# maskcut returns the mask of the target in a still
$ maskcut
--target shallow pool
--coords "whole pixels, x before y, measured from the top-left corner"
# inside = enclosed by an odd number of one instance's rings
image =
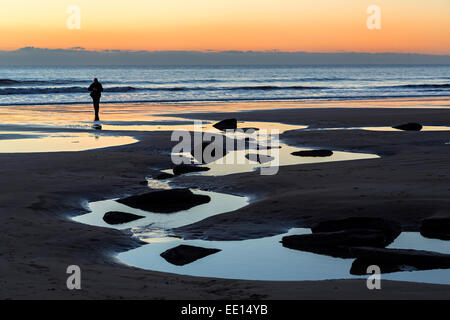
[[[327,128],[311,128],[305,129],[309,131],[324,130],[364,130],[373,131],[394,132],[418,132],[427,131],[425,132],[434,131],[450,131],[450,126],[423,126],[421,130],[419,131],[408,131],[402,130],[387,126],[370,126],[366,127],[349,127]]]
[[[184,240],[175,238],[169,238],[164,241],[147,239],[150,244],[119,254],[118,258],[125,263],[144,269],[185,275],[235,279],[258,280],[291,281],[338,279],[361,278],[350,274],[350,269],[354,259],[347,259],[335,258],[303,251],[294,250],[283,247],[280,242],[283,236],[295,234],[304,234],[311,233],[310,229],[294,228],[284,234],[258,239],[235,241]],[[168,262],[160,256],[161,253],[181,244],[210,248],[222,249],[222,251],[193,262],[184,266],[177,266]],[[416,232],[403,232],[388,248],[422,249],[444,253],[450,253],[450,247],[448,241],[426,239]],[[384,279],[445,284],[450,284],[450,269],[443,270],[407,271],[380,275]]]
[[[350,270],[354,259],[345,259],[285,248],[280,242],[283,237],[288,235],[312,233],[310,229],[302,228],[292,228],[284,234],[256,239],[231,241],[185,240],[171,235],[171,229],[188,225],[215,215],[236,210],[245,207],[249,202],[248,197],[196,190],[191,190],[196,194],[208,195],[212,198],[209,203],[171,214],[154,213],[132,208],[112,200],[108,200],[89,203],[88,207],[91,212],[74,218],[77,222],[118,229],[129,229],[133,235],[148,244],[132,250],[122,253],[117,256],[123,263],[144,269],[185,275],[235,279],[291,281],[360,278],[361,276],[350,275]],[[403,232],[388,248],[425,250],[450,254],[449,241],[423,238],[418,232]],[[222,251],[182,266],[176,266],[163,259],[159,254],[180,244],[219,249]],[[398,280],[431,283],[450,284],[450,269],[443,270],[409,271],[382,274],[382,279]],[[109,211],[121,211],[144,216],[144,218],[120,225],[110,225],[103,221],[103,215]]]
[[[218,176],[241,173],[250,172],[258,170],[263,174],[276,174],[280,166],[330,162],[355,160],[372,159],[380,158],[378,155],[367,153],[336,151],[330,156],[324,157],[303,157],[292,155],[293,152],[311,150],[311,148],[306,148],[291,146],[280,141],[280,135],[285,132],[291,130],[304,130],[306,126],[284,124],[280,123],[258,122],[250,122],[244,121],[238,123],[238,128],[245,129],[242,131],[224,133],[212,127],[210,124],[205,126],[202,130],[206,134],[211,133],[216,134],[220,133],[229,140],[242,141],[245,139],[250,139],[251,143],[231,150],[222,157],[203,165],[211,170],[192,174],[210,176]],[[190,152],[172,153],[173,157],[186,158],[188,163],[201,164],[201,162],[194,158]],[[258,154],[271,157],[270,161],[261,163],[248,156]],[[257,128],[257,131],[245,130],[247,128]],[[172,169],[162,170],[168,173],[172,173]]]
[[[131,136],[120,136],[97,132],[56,132],[22,131],[2,131],[0,134],[0,153],[26,153],[49,152],[80,151],[117,146],[129,144],[139,141]]]
[[[187,210],[183,210],[175,213],[154,213],[133,208],[120,203],[114,200],[107,200],[89,203],[88,206],[89,213],[79,216],[73,218],[73,220],[86,224],[117,229],[130,229],[142,230],[148,227],[152,230],[157,229],[167,230],[171,228],[175,228],[191,224],[202,220],[208,217],[227,212],[233,211],[241,208],[245,206],[249,203],[249,199],[245,197],[221,193],[197,190],[191,190],[194,194],[205,195],[209,196],[211,199],[209,203],[202,204]],[[137,215],[144,216],[144,218],[124,224],[116,225],[107,224],[103,219],[104,214],[110,211],[117,211],[131,213]]]
[[[171,214],[153,213],[131,208],[112,200],[99,201],[88,204],[89,213],[73,219],[79,222],[104,227],[119,229],[129,229],[133,235],[148,244],[120,254],[116,257],[124,263],[144,269],[185,275],[235,279],[293,281],[357,278],[362,277],[349,274],[354,259],[344,259],[284,248],[280,242],[283,236],[295,234],[309,234],[311,229],[299,228],[288,229],[285,234],[255,239],[232,241],[184,240],[171,235],[171,229],[188,225],[218,214],[234,211],[245,207],[249,202],[248,197],[196,190],[191,190],[197,194],[209,195],[212,199],[209,203]],[[289,130],[300,130],[306,127],[272,123],[250,122],[239,122],[239,128],[255,128],[268,131],[257,138],[258,143],[282,148],[267,149],[267,154],[274,157],[274,162],[263,164],[244,158],[247,154],[254,153],[255,149],[247,149],[231,151],[225,157],[205,165],[211,170],[193,174],[221,176],[234,173],[249,172],[275,165],[280,166],[298,164],[380,158],[376,155],[359,153],[336,151],[329,157],[305,157],[293,156],[291,152],[309,149],[291,146],[277,141],[277,135]],[[183,266],[173,265],[161,257],[161,253],[180,244],[220,249],[221,251]],[[448,242],[440,240],[426,239],[418,233],[404,232],[388,247],[395,248],[421,249],[446,253],[449,249]],[[381,275],[382,279],[386,279],[438,283],[450,283],[450,269],[448,270],[406,271]],[[144,216],[144,218],[120,225],[109,225],[102,220],[107,211],[121,211]],[[170,189],[172,185],[166,181],[149,180],[149,185],[154,188]],[[247,137],[245,133],[221,133],[232,139],[241,139]],[[211,128],[211,123],[202,128],[217,134],[219,131]],[[188,153],[181,154],[195,163],[194,158]]]

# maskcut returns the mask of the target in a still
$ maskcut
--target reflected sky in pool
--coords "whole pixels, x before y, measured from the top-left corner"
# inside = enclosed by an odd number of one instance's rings
[[[217,241],[170,239],[164,242],[147,240],[150,244],[119,254],[118,258],[125,263],[141,268],[150,270],[195,276],[236,279],[257,280],[292,281],[337,279],[362,278],[350,274],[350,269],[354,259],[344,259],[284,248],[280,242],[283,236],[295,234],[306,234],[311,233],[310,229],[295,228],[290,230],[285,234],[265,238],[237,241]],[[193,262],[184,266],[177,266],[169,263],[160,256],[161,253],[180,244],[221,249],[222,251]],[[389,247],[394,248],[425,249],[445,253],[450,253],[450,247],[448,241],[426,239],[416,232],[404,232]],[[450,268],[445,270],[407,271],[380,275],[381,279],[398,280],[431,283],[450,284]]]
[[[380,126],[378,127],[362,127],[361,129],[373,131],[382,131],[401,132],[410,132],[397,129],[390,127],[386,127]],[[427,131],[425,132],[432,131],[450,131],[450,127],[448,126],[423,126],[421,130],[422,131]]]
[[[247,205],[249,201],[247,197],[237,196],[228,194],[197,190],[190,190],[195,194],[210,196],[211,199],[209,203],[199,205],[190,209],[168,214],[166,213],[153,213],[129,207],[114,200],[107,200],[89,203],[90,213],[73,218],[75,221],[91,225],[121,229],[137,228],[149,226],[152,228],[166,229],[178,227],[191,224],[202,220],[208,217],[222,213],[234,211]],[[144,216],[145,218],[124,224],[116,225],[110,225],[103,221],[104,214],[110,211],[119,211]]]
[[[294,234],[303,234],[310,233],[310,229],[298,228],[290,229],[287,233],[265,238],[231,241],[185,240],[170,236],[170,229],[194,223],[211,216],[244,208],[249,202],[249,198],[198,190],[191,190],[195,193],[209,195],[211,199],[210,203],[172,214],[153,213],[131,208],[112,200],[89,203],[90,213],[73,218],[77,222],[118,229],[128,229],[137,237],[148,244],[117,255],[118,259],[127,264],[150,270],[196,276],[237,279],[291,281],[360,278],[349,274],[353,259],[343,259],[285,248],[280,243],[283,236]],[[280,143],[281,149],[270,149],[268,155],[275,155],[279,166],[286,165],[379,158],[378,155],[336,151],[331,157],[301,157],[290,155],[294,151],[309,150]],[[181,244],[221,249],[222,251],[183,266],[172,265],[160,256],[161,253]],[[402,233],[390,247],[428,250],[442,252],[448,251],[448,242],[423,238],[419,233]],[[432,270],[428,271],[399,272],[382,275],[382,279],[386,279],[438,283],[450,283],[450,270]],[[205,175],[220,175],[252,171],[265,166],[248,160],[242,165],[236,163],[229,165],[226,160],[208,164],[210,171],[195,173]],[[101,219],[107,211],[122,211],[144,216],[144,218],[126,224],[110,226]],[[255,122],[239,122],[239,128],[256,127],[263,130],[277,129],[279,134],[289,130],[300,130],[306,127],[273,123]],[[229,157],[236,159],[256,150],[231,151]],[[220,131],[211,128],[211,122],[206,122],[202,128],[216,133]],[[272,143],[270,135],[260,137],[270,145]],[[124,126],[120,128],[135,130],[135,126],[129,127]],[[226,134],[232,138],[243,138],[232,134]],[[161,182],[161,186],[169,188],[168,184]],[[146,130],[151,128],[144,125],[140,129]],[[190,126],[184,125],[184,129],[193,130]],[[158,185],[152,183],[153,179],[149,184],[153,187]],[[108,124],[113,129],[116,124]]]
[[[280,142],[279,135],[290,130],[304,130],[306,126],[284,124],[280,123],[262,122],[250,122],[244,121],[238,123],[238,128],[257,128],[260,130],[254,131],[243,130],[242,132],[228,132],[223,134],[229,139],[242,141],[246,138],[251,138],[254,143],[247,147],[233,149],[221,158],[203,165],[211,169],[208,171],[198,172],[193,174],[209,176],[217,176],[249,172],[260,170],[262,174],[276,174],[279,166],[330,162],[381,158],[378,155],[366,153],[349,152],[341,151],[334,151],[332,156],[326,157],[301,157],[292,155],[293,152],[304,150],[312,150],[309,148],[301,148],[293,146]],[[259,163],[245,157],[251,154],[260,154],[269,156],[273,158],[271,161],[264,163]],[[201,164],[188,152],[174,153],[173,156],[183,157],[194,163]],[[219,131],[213,128],[208,124],[204,132],[217,134]],[[256,150],[256,145],[262,146],[262,150]],[[163,172],[173,173],[171,169],[168,169]],[[200,141],[196,144],[200,145]],[[270,148],[263,148],[267,146]]]
[[[11,131],[0,132],[0,153],[26,153],[49,152],[82,151],[93,149],[103,148],[117,146],[134,143],[138,141],[134,138],[129,136],[117,136],[96,132],[41,132],[25,131],[21,132]]]
[[[444,131],[450,131],[450,126],[430,126],[424,125],[420,131],[406,131],[387,126],[380,126],[358,127],[349,127],[327,128],[311,128],[305,129],[309,131],[324,130],[363,130],[372,131],[393,132],[406,132],[404,133],[413,132],[419,132],[426,131],[424,132],[437,131],[439,132]]]
[[[118,229],[130,229],[134,236],[149,244],[120,254],[116,257],[124,263],[144,269],[186,275],[235,279],[291,281],[360,278],[349,273],[354,259],[344,259],[284,248],[280,242],[283,236],[295,234],[311,234],[310,228],[293,228],[284,234],[256,239],[233,241],[185,240],[170,235],[170,229],[191,224],[217,214],[236,210],[249,204],[248,198],[225,194],[196,190],[191,190],[197,194],[210,195],[211,202],[190,209],[171,214],[152,213],[128,207],[113,200],[108,200],[89,203],[91,212],[74,218],[75,221],[87,224]],[[169,263],[160,256],[161,253],[180,244],[221,249],[222,251],[183,266],[177,266]],[[426,250],[450,254],[449,241],[423,238],[418,232],[403,232],[388,248],[393,248]],[[444,270],[406,271],[381,275],[383,279],[450,284],[450,269]],[[102,218],[107,211],[122,211],[142,215],[146,218],[124,224],[112,226],[104,222]]]

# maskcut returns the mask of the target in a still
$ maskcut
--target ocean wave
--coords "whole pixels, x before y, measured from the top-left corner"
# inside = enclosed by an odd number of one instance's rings
[[[227,98],[223,97],[213,98],[199,98],[191,99],[187,98],[169,99],[138,99],[110,100],[102,101],[102,104],[114,104],[137,103],[180,103],[203,102],[228,102],[251,101],[308,101],[312,100],[323,101],[362,100],[372,100],[398,98],[416,98],[439,97],[448,97],[448,94],[435,95],[423,94],[410,95],[406,94],[402,94],[400,95],[384,95],[380,96],[372,95],[342,96],[337,95],[317,96],[295,96],[277,97],[273,96],[265,97],[239,97]],[[28,105],[32,106],[51,105],[78,105],[89,104],[92,102],[88,99],[83,100],[71,101],[63,101],[55,102],[51,101],[29,102],[0,102],[0,106],[19,106]]]
[[[430,88],[434,89],[443,88],[450,88],[450,84],[421,84],[419,85],[406,85],[403,87],[408,88]]]
[[[282,78],[264,79],[246,80],[244,81],[255,82],[323,82],[342,81],[348,81],[357,80],[362,81],[369,80],[371,79],[358,79],[348,78],[318,77],[306,77],[302,78]]]
[[[134,87],[130,86],[108,87],[103,88],[105,92],[118,93],[124,93],[134,91],[209,91],[243,91],[254,90],[258,91],[265,90],[263,91],[278,90],[310,90],[327,89],[323,87],[293,86],[272,86],[268,85],[266,86],[247,86],[225,87]],[[87,92],[87,87],[72,86],[70,87],[44,87],[8,88],[0,88],[0,95],[26,95],[49,94],[78,93],[83,93]]]
[[[143,84],[168,85],[180,84],[201,83],[225,83],[234,81],[235,80],[227,79],[192,79],[186,80],[188,79],[184,80],[164,81],[148,80],[144,80],[132,81],[132,83]],[[130,83],[128,82],[120,82],[120,81],[116,83]]]
[[[415,84],[399,85],[389,86],[385,86],[375,87],[378,88],[396,88],[415,89],[443,89],[450,88],[450,84],[446,83],[442,84]]]
[[[83,93],[88,93],[87,87],[71,86],[73,87],[44,87],[10,88],[4,88],[0,89],[0,95],[31,95],[48,94]],[[107,89],[108,92],[119,92],[123,93],[137,90],[133,87],[112,87]]]
[[[14,86],[35,85],[66,85],[80,83],[89,83],[89,81],[76,80],[72,79],[63,79],[57,80],[59,79],[51,80],[22,80],[4,79],[0,79],[0,87],[3,86]]]
[[[267,85],[263,85],[261,86],[242,86],[236,87],[226,88],[226,90],[315,90],[326,89],[326,87],[308,86],[279,86]]]
[[[147,88],[143,90],[156,91],[253,91],[260,91],[281,90],[314,90],[327,89],[327,87],[320,87],[314,86],[316,87],[306,86],[284,86],[264,85],[259,86],[237,86],[215,87],[169,87]]]
[[[258,85],[199,86],[128,86],[124,85],[120,86],[104,86],[105,93],[143,93],[147,92],[152,93],[188,92],[195,92],[201,95],[218,94],[228,92],[234,92],[251,96],[257,96],[259,92],[298,92],[302,91],[306,92],[311,91],[320,92],[326,94],[328,89],[333,92],[339,89],[342,93],[353,90],[351,87],[341,87],[337,88],[332,86],[328,87],[324,86],[280,85],[262,84]],[[88,94],[87,86],[24,86],[12,85],[15,80],[5,79],[0,79],[4,83],[9,83],[9,86],[0,87],[0,96],[11,95],[34,95],[69,94]],[[385,94],[393,90],[400,91],[411,92],[411,89],[416,89],[417,92],[430,91],[438,91],[447,92],[450,84],[446,83],[440,84],[411,84],[384,86],[374,86],[364,87],[367,89],[380,91],[380,94]]]
[[[20,81],[13,80],[9,79],[0,79],[0,85],[13,85],[20,84]]]
[[[342,81],[346,81],[357,80],[357,79],[347,78],[334,78],[332,77],[328,78],[324,77],[320,78],[308,77],[303,78],[275,78],[257,79],[247,78],[225,79],[192,79],[169,81],[164,81],[146,80],[136,81],[132,83],[145,84],[167,85],[180,84],[210,83],[259,83],[282,82],[321,82]],[[358,79],[362,81],[368,81],[372,79]]]
[[[191,79],[167,81],[149,80],[123,81],[115,81],[110,84],[117,84],[121,85],[132,84],[166,85],[189,84],[195,84],[199,83],[201,84],[224,83],[262,83],[285,82],[289,83],[296,82],[321,82],[344,81],[350,81],[356,79],[346,78],[332,78],[320,77],[316,78],[312,77],[306,77],[302,78],[278,78],[256,79],[249,78],[235,79],[218,79],[214,78],[208,79]],[[67,85],[83,83],[89,84],[91,81],[72,79],[35,80],[24,80],[4,79],[0,79],[0,87],[5,86],[17,86],[36,85],[41,86],[45,85],[49,86],[56,85]],[[358,79],[363,81],[368,79]]]

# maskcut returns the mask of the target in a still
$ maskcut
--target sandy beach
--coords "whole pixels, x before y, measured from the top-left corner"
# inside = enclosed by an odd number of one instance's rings
[[[142,245],[129,232],[91,226],[72,221],[71,217],[86,213],[86,202],[122,197],[148,191],[144,178],[170,166],[170,153],[174,143],[170,141],[171,131],[110,131],[114,134],[134,137],[138,142],[109,148],[75,152],[35,153],[1,153],[0,220],[3,248],[0,254],[0,299],[303,299],[450,299],[450,285],[444,285],[382,280],[382,290],[367,290],[365,279],[351,279],[315,281],[256,281],[219,279],[185,276],[144,270],[125,265],[115,258],[117,254]],[[381,158],[374,159],[282,166],[277,175],[263,176],[255,172],[223,176],[181,176],[174,179],[176,185],[251,197],[251,203],[242,209],[214,216],[194,224],[172,230],[176,235],[188,239],[225,240],[251,239],[284,233],[294,227],[308,228],[320,221],[353,216],[386,218],[397,222],[404,231],[418,231],[421,219],[441,214],[450,214],[450,144],[450,131],[402,132],[398,131],[344,130],[340,128],[387,126],[416,121],[427,126],[450,126],[450,99],[406,99],[399,100],[277,103],[273,102],[220,104],[220,109],[227,112],[212,112],[217,106],[187,104],[166,116],[208,120],[235,118],[241,121],[266,121],[308,126],[308,130],[287,131],[279,138],[290,145],[376,154]],[[20,122],[39,108],[44,114],[56,106],[21,107],[14,123],[1,126],[0,130],[32,131]],[[68,265],[79,265],[82,270],[82,290],[69,291],[66,286]],[[172,109],[170,105],[134,106],[138,114],[129,120],[136,122],[140,114],[152,110],[158,116]],[[38,130],[52,132],[78,132],[85,129],[45,127]],[[115,120],[116,106],[112,105],[104,108],[105,119]],[[6,117],[8,110],[4,108],[2,116]]]

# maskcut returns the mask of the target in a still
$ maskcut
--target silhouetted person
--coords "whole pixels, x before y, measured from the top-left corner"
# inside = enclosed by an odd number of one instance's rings
[[[91,96],[93,100],[93,104],[95,112],[95,120],[93,121],[99,121],[99,107],[101,95],[101,93],[103,90],[103,88],[101,84],[98,80],[99,79],[95,78],[93,83],[89,86],[88,90],[91,91],[90,96]]]

